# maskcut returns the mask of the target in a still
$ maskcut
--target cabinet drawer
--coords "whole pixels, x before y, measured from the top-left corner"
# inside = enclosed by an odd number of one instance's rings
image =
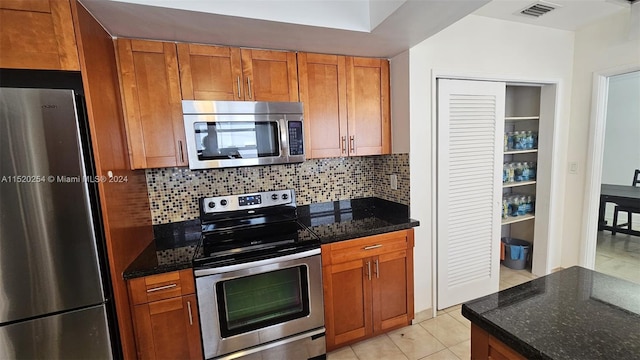
[[[357,239],[328,244],[322,246],[322,261],[324,266],[346,262],[370,256],[374,256],[390,252],[407,249],[408,246],[413,246],[413,244],[408,245],[408,234],[411,230],[405,230],[371,236]]]
[[[132,303],[135,305],[190,294],[195,293],[195,286],[192,269],[184,270],[154,275],[134,279],[129,281],[129,286]]]

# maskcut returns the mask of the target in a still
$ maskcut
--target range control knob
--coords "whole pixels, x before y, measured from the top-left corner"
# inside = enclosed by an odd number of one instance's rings
[[[209,201],[211,202],[208,202],[207,206],[212,209],[215,208],[215,202],[213,201]]]
[[[278,199],[278,195],[276,194],[272,194],[271,197],[271,199],[275,201],[276,200]]]
[[[289,196],[288,194],[284,193],[281,195],[281,197],[283,200],[287,200]]]
[[[220,202],[220,203],[222,206],[226,206],[228,203],[226,199],[222,199]]]

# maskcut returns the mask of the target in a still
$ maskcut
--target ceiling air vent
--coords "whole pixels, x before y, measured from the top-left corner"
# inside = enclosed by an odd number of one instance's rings
[[[534,17],[539,17],[557,8],[559,6],[554,4],[542,2],[537,2],[520,11],[520,15],[521,14]]]

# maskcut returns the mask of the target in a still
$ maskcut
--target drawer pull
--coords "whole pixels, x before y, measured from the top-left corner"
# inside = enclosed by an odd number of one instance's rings
[[[168,289],[173,288],[177,286],[178,285],[174,283],[174,284],[167,285],[165,286],[161,286],[159,287],[146,290],[147,293],[151,293],[154,292]]]
[[[189,317],[189,321],[190,325],[193,325],[193,321],[192,312],[190,301],[187,301],[188,313]]]
[[[237,76],[237,86],[238,98],[240,99],[242,95],[241,92],[241,85],[240,76]]]
[[[367,246],[362,249],[366,250],[370,250],[382,247],[382,245],[381,244],[377,244],[375,245]]]

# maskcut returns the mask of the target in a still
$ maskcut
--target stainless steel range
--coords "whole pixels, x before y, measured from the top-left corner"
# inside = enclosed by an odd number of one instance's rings
[[[319,238],[296,220],[295,192],[292,189],[199,199],[203,234],[201,243],[194,258],[194,270],[205,358],[210,359],[325,359],[324,315]]]

